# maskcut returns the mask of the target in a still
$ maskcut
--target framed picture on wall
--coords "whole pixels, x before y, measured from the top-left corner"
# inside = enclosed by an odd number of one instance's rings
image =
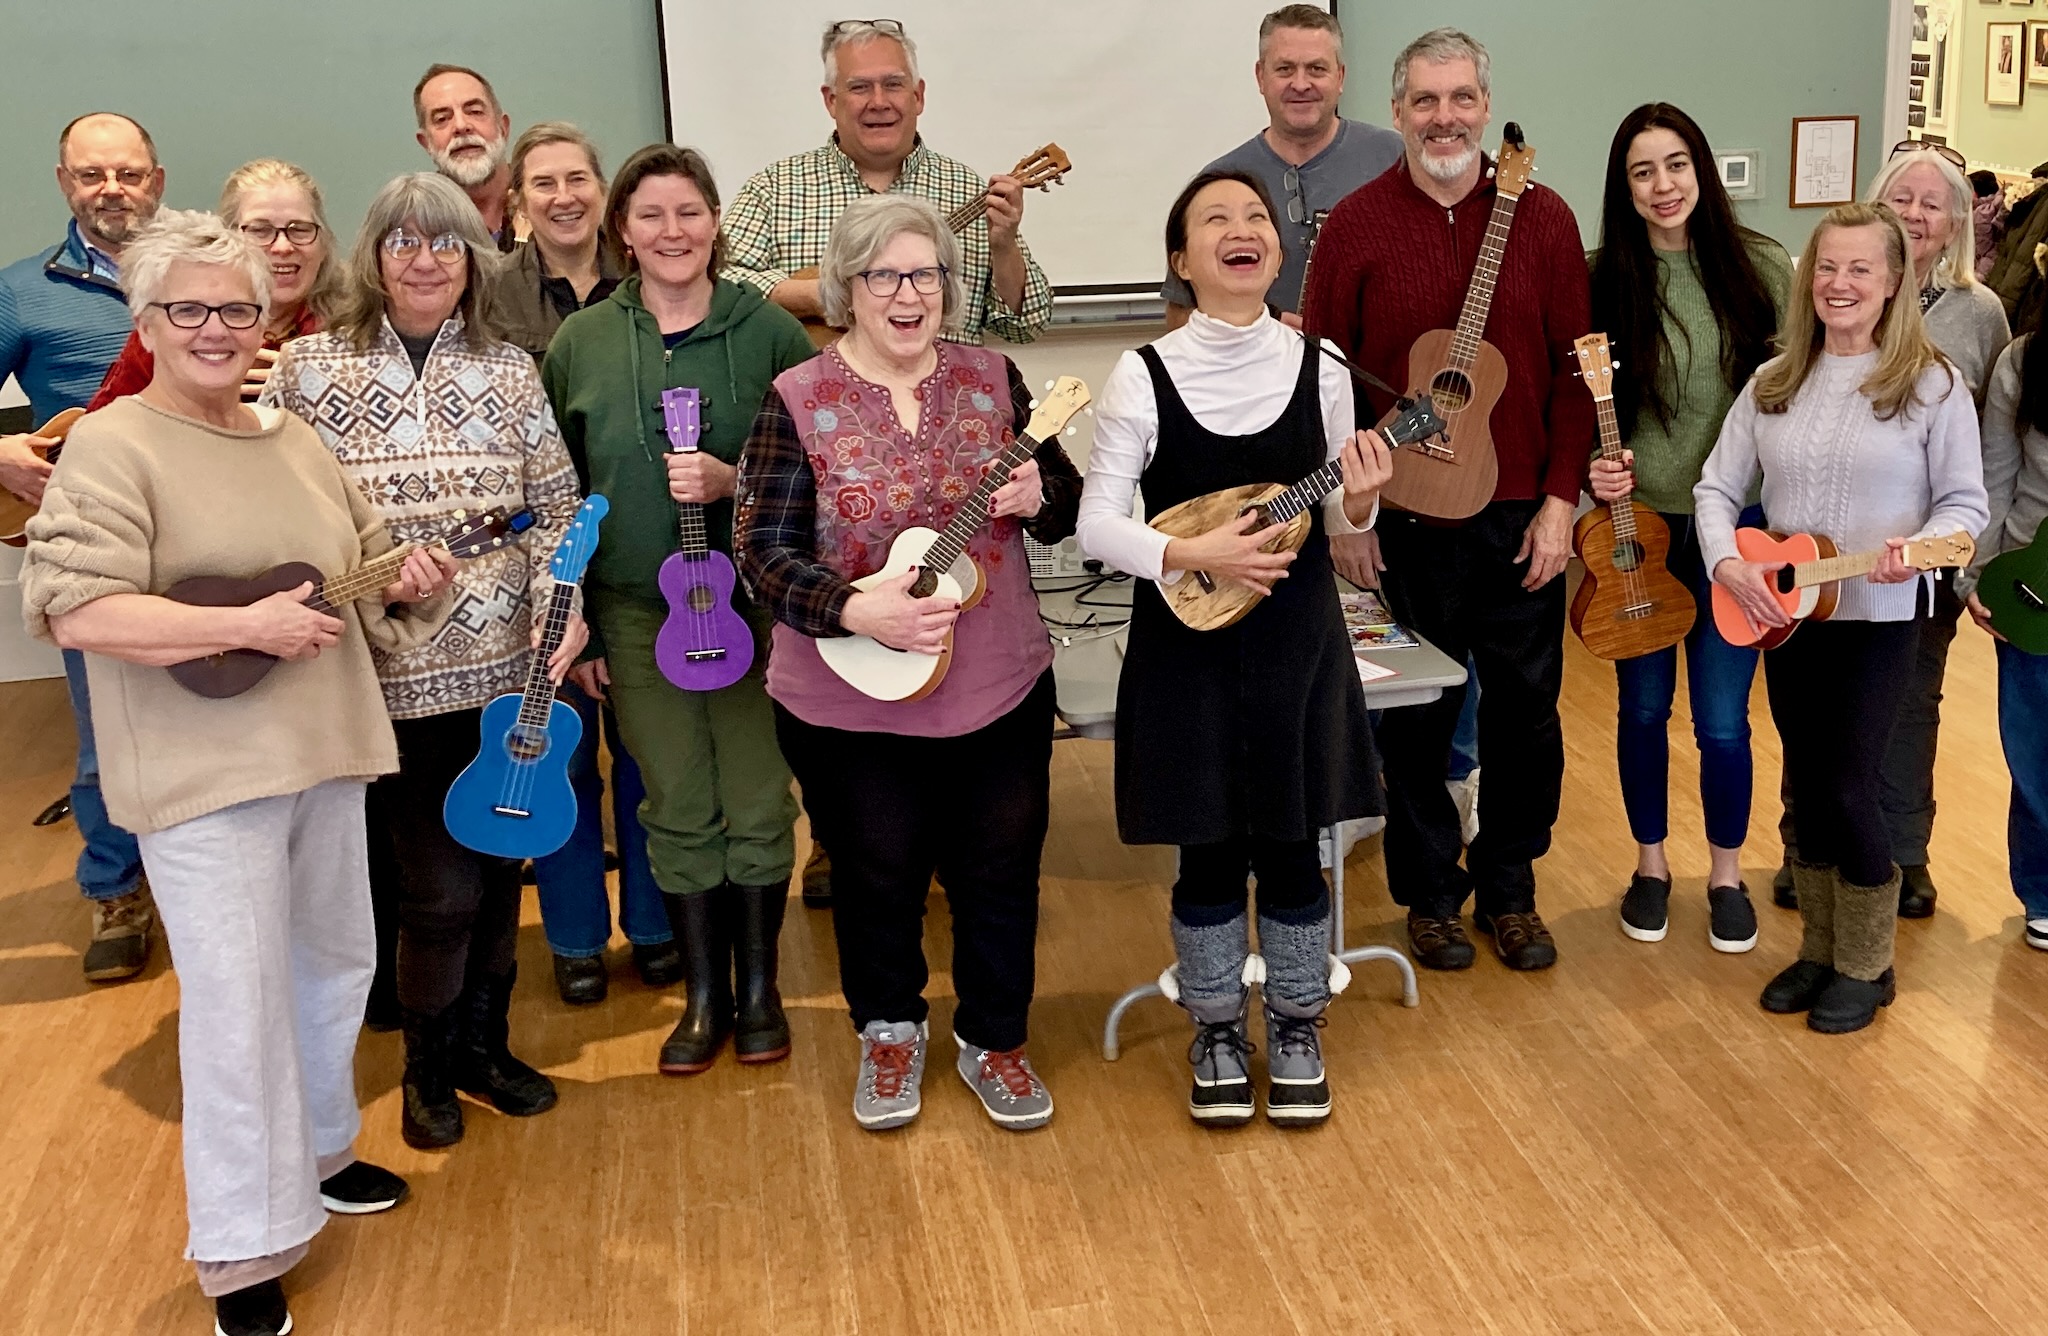
[[[1914,39],[1910,45],[1908,77],[1920,81],[1918,91],[1909,91],[1909,101],[1920,104],[1922,118],[1927,126],[1946,128],[1949,121],[1948,109],[1955,82],[1960,32],[1957,26],[1957,11],[1966,0],[1924,0],[1914,6]]]
[[[1793,208],[1829,207],[1854,201],[1859,118],[1854,116],[1794,117],[1792,139],[1792,167],[1789,205]]]
[[[2026,24],[1998,22],[1987,25],[1986,73],[1986,102],[1994,106],[2019,106],[2023,103]]]
[[[2027,24],[2027,81],[2032,84],[2048,84],[2048,22],[2036,21]]]

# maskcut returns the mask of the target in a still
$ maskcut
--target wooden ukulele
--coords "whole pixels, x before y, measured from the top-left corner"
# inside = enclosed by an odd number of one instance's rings
[[[1022,158],[1011,173],[1027,188],[1045,190],[1061,182],[1072,166],[1069,158],[1056,143],[1048,143]],[[946,216],[947,227],[956,235],[963,235],[972,224],[985,215],[989,196],[986,190]],[[815,346],[821,349],[836,341],[845,331],[828,323],[820,316],[804,317],[802,321]],[[815,279],[820,275],[816,264],[795,271],[790,277],[797,279]]]
[[[702,503],[677,503],[681,549],[664,559],[657,578],[670,613],[657,634],[654,650],[657,667],[672,684],[686,691],[713,691],[730,685],[746,675],[755,657],[752,629],[731,603],[737,574],[729,555],[709,549]],[[665,430],[675,452],[696,452],[701,434],[700,391],[693,387],[666,389],[661,396]]]
[[[407,557],[424,544],[405,542],[345,573],[329,578],[307,563],[285,563],[253,578],[195,577],[175,583],[161,595],[186,605],[212,607],[248,606],[274,593],[285,592],[309,582],[315,586],[304,606],[335,616],[337,610],[392,583]],[[262,650],[240,648],[171,665],[166,669],[179,684],[201,696],[220,700],[242,694],[264,679],[279,660]],[[474,516],[459,510],[452,516],[460,526],[437,545],[459,558],[471,558],[496,550],[533,526],[536,517],[527,508],[512,512],[496,509]]]
[[[1461,519],[1475,514],[1492,500],[1499,473],[1488,421],[1509,379],[1504,357],[1483,336],[1516,207],[1533,170],[1534,152],[1524,144],[1519,125],[1509,122],[1495,169],[1496,200],[1456,328],[1426,332],[1412,345],[1407,364],[1408,398],[1429,394],[1449,426],[1444,439],[1421,450],[1395,456],[1394,475],[1382,492],[1385,503],[1434,518]]]
[[[39,507],[0,487],[0,542],[17,548],[26,546],[25,526],[38,513]],[[41,437],[54,439],[54,444],[32,448],[47,462],[55,462],[71,429],[87,412],[83,407],[73,407],[60,412],[31,434]]]
[[[1591,509],[1574,525],[1573,544],[1586,572],[1569,609],[1569,624],[1592,654],[1611,661],[1638,657],[1675,645],[1688,636],[1697,617],[1696,598],[1667,569],[1670,533],[1661,516],[1631,498]],[[1581,376],[1595,399],[1603,458],[1619,463],[1624,457],[1612,391],[1613,364],[1607,335],[1595,332],[1574,341]]]
[[[1761,627],[1748,616],[1731,592],[1717,582],[1712,589],[1712,611],[1718,632],[1732,645],[1770,650],[1786,642],[1802,621],[1826,621],[1838,606],[1840,581],[1866,574],[1877,567],[1886,549],[1839,555],[1832,540],[1823,535],[1787,534],[1750,528],[1737,528],[1735,538],[1740,558],[1753,562],[1786,562],[1784,567],[1768,577],[1775,599],[1793,620],[1784,627]],[[1918,571],[1967,566],[1974,556],[1975,540],[1966,532],[1907,541],[1901,555],[1905,565]]]
[[[1197,538],[1254,511],[1259,517],[1254,530],[1285,523],[1284,531],[1260,550],[1298,552],[1308,538],[1313,507],[1342,485],[1341,459],[1332,459],[1293,485],[1253,484],[1224,489],[1189,499],[1162,512],[1149,523],[1154,530],[1178,538]],[[1265,595],[1234,580],[1217,581],[1204,571],[1183,571],[1160,588],[1168,607],[1180,621],[1195,630],[1222,629],[1242,619]],[[1416,444],[1442,432],[1446,427],[1426,394],[1414,402],[1404,401],[1393,420],[1378,430],[1391,448]]]
[[[1316,210],[1308,221],[1309,233],[1305,245],[1303,277],[1295,308],[1297,316],[1304,311],[1316,244],[1320,239],[1320,234],[1330,215],[1330,210]]]
[[[980,570],[964,552],[973,535],[987,522],[994,492],[1008,481],[1013,470],[1032,456],[1044,441],[1056,438],[1090,401],[1088,386],[1076,377],[1061,377],[1035,406],[1029,425],[987,466],[982,482],[963,502],[943,534],[922,526],[906,529],[893,540],[883,568],[852,582],[855,590],[868,591],[915,568],[919,575],[909,592],[914,599],[938,595],[957,600],[963,615],[978,603],[986,588]],[[950,629],[940,654],[932,655],[896,649],[863,635],[816,639],[821,659],[844,681],[871,698],[892,701],[921,699],[940,687],[951,661],[953,637]]]
[[[2005,552],[1991,559],[1984,567],[1975,592],[1990,615],[1993,627],[2018,649],[2030,654],[2048,654],[2048,522],[2044,522],[2028,547]]]

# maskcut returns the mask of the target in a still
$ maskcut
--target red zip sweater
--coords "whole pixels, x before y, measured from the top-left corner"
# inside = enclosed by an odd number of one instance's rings
[[[1365,369],[1394,385],[1406,385],[1408,352],[1420,334],[1456,325],[1495,202],[1490,159],[1474,192],[1448,211],[1414,185],[1405,159],[1343,199],[1331,213],[1316,244],[1303,316],[1307,330],[1328,338]],[[1510,375],[1489,422],[1500,471],[1493,500],[1527,500],[1550,494],[1576,505],[1597,434],[1594,403],[1578,377],[1571,343],[1591,328],[1588,272],[1578,227],[1569,206],[1554,191],[1531,183],[1518,203],[1483,337],[1503,354]],[[1371,426],[1392,407],[1392,396],[1360,386],[1361,417]]]

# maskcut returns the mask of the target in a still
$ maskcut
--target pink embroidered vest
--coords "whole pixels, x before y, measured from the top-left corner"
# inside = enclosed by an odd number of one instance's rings
[[[921,409],[915,438],[901,429],[887,391],[862,379],[832,350],[786,371],[774,382],[803,441],[817,484],[815,550],[819,561],[850,580],[882,568],[894,537],[913,525],[943,530],[982,480],[984,469],[1015,436],[1007,359],[995,351],[940,341],[936,370],[919,388]],[[826,667],[812,638],[779,621],[775,626],[766,686],[770,695],[807,723],[825,727],[935,737],[959,736],[986,726],[1021,703],[1053,657],[1030,580],[1020,523],[1005,516],[982,526],[965,550],[984,576],[984,597],[957,620],[952,661],[939,688],[921,701],[888,702],[867,698]]]

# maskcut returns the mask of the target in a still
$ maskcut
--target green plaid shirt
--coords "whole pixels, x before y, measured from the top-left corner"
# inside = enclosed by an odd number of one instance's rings
[[[847,204],[873,192],[835,141],[778,162],[750,177],[724,212],[722,229],[729,259],[721,276],[768,292],[799,270],[820,263],[831,228]],[[1019,236],[1027,270],[1022,311],[1011,311],[993,288],[987,218],[975,220],[961,237],[965,306],[957,334],[949,337],[978,344],[986,331],[1016,344],[1033,341],[1048,322],[1052,299],[1050,284]],[[920,136],[891,189],[928,199],[947,214],[969,204],[986,190],[987,182],[964,164],[928,149]]]

